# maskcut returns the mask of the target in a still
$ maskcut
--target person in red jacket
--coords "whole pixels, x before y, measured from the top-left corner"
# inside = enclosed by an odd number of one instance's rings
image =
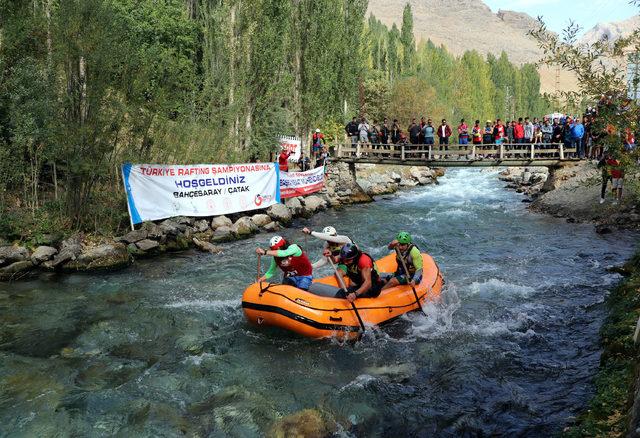
[[[287,150],[288,149],[283,149],[279,155],[278,159],[279,169],[279,170],[284,172],[288,172],[288,161],[290,154],[291,156],[291,151]]]
[[[514,127],[514,139],[516,144],[520,143],[524,143],[524,132],[523,119],[519,118],[517,123]]]
[[[611,157],[606,160],[606,164],[610,172],[612,184],[612,192],[614,199],[613,203],[616,204],[622,201],[623,182],[624,176],[624,172],[621,165],[620,161],[612,157]]]
[[[444,150],[448,150],[449,138],[452,134],[452,129],[447,123],[445,119],[442,119],[442,124],[438,127],[437,132],[439,139],[440,150],[443,150],[442,145],[444,145]]]

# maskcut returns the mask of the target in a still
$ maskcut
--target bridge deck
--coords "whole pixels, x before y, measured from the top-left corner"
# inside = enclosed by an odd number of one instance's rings
[[[514,144],[462,145],[458,144],[442,145],[419,145],[401,144],[381,145],[359,144],[355,145],[347,144],[339,144],[335,146],[335,152],[334,161],[354,163],[362,163],[404,165],[418,165],[434,167],[481,167],[504,166],[557,166],[565,162],[577,161],[577,158],[568,158],[575,156],[576,148],[566,148],[561,144]]]

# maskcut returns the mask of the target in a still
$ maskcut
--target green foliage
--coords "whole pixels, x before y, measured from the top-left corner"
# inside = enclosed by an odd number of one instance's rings
[[[629,265],[632,275],[613,290],[606,303],[609,311],[609,315],[601,330],[602,345],[604,349],[601,359],[601,365],[595,380],[596,394],[589,404],[589,409],[580,416],[576,425],[566,430],[564,436],[571,437],[619,436],[625,435],[637,368],[640,358],[639,352],[632,339],[636,322],[640,314],[640,272],[637,265],[639,253],[634,257],[636,264]]]

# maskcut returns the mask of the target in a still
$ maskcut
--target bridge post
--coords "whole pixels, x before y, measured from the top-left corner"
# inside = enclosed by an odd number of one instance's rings
[[[499,156],[500,160],[503,160],[504,158],[504,153],[505,149],[504,144],[501,143],[500,146],[499,152]]]
[[[337,158],[341,158],[342,148],[342,143],[338,143],[336,146],[335,150],[336,152],[336,156]]]
[[[530,159],[533,160],[535,156],[534,149],[534,144],[530,144]]]
[[[361,154],[361,143],[358,141],[356,145],[356,157],[359,158],[360,158]]]
[[[560,143],[559,146],[559,156],[561,160],[564,160],[564,147],[563,143]]]
[[[471,158],[475,160],[476,156],[476,145],[474,144],[472,144],[471,157]]]
[[[404,161],[405,161],[405,144],[403,144],[405,143],[401,144],[401,160]]]
[[[433,145],[429,144],[428,151],[428,160],[432,160],[432,146]]]

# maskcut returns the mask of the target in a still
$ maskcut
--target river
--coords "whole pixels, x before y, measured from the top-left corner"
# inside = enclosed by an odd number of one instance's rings
[[[516,435],[541,436],[558,433],[588,404],[600,356],[598,331],[606,315],[603,299],[620,277],[605,270],[631,256],[636,238],[620,233],[597,235],[590,224],[575,224],[527,211],[520,195],[503,189],[494,172],[461,169],[448,172],[439,185],[401,192],[399,196],[369,204],[328,211],[295,224],[319,229],[328,224],[347,234],[376,257],[386,253],[386,245],[400,229],[411,232],[420,248],[432,254],[442,269],[446,283],[442,302],[427,306],[427,316],[416,312],[369,332],[357,343],[308,340],[276,329],[262,330],[246,324],[240,305],[242,291],[256,274],[255,245],[267,246],[268,234],[229,244],[222,255],[187,252],[139,262],[122,272],[100,275],[68,275],[0,285],[0,436],[250,436],[262,436],[278,418],[309,408],[339,423],[337,436],[405,436]],[[310,240],[307,245],[312,256],[318,256],[322,243]],[[291,228],[283,234],[304,244],[302,234]]]

